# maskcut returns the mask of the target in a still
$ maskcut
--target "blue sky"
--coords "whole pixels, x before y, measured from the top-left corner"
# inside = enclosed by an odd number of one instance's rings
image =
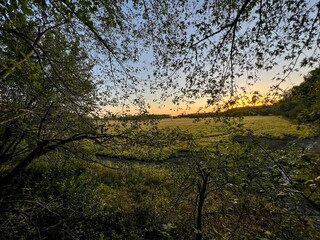
[[[175,115],[183,113],[187,113],[196,112],[200,107],[205,107],[207,99],[206,98],[198,99],[194,105],[191,105],[189,109],[182,103],[178,106],[172,103],[171,99],[166,100],[168,101],[157,102],[152,101],[155,99],[159,99],[161,92],[160,90],[153,95],[147,88],[144,95],[147,102],[150,106],[149,113],[166,113],[170,114]],[[271,80],[279,74],[280,79],[284,77],[281,73],[282,73],[282,66],[286,63],[280,59],[278,61],[278,66],[267,72],[262,70],[259,74],[261,80],[251,85],[247,85],[247,80],[244,76],[236,80],[236,84],[239,88],[244,87],[248,93],[255,91],[259,91],[261,94],[265,94],[269,92],[271,86],[279,84],[276,80]],[[139,68],[146,67],[146,70],[141,71],[137,76],[138,78],[143,79],[147,79],[148,76],[151,76],[151,81],[153,77],[153,71],[156,69],[150,65],[153,58],[153,54],[151,49],[145,49],[143,54],[142,54],[139,62],[133,65]],[[282,90],[287,90],[291,88],[296,85],[300,84],[303,80],[303,76],[307,74],[311,69],[305,68],[301,68],[298,72],[294,72],[289,75],[286,79],[280,86]],[[185,75],[180,73],[178,76],[180,85],[184,83]],[[309,3],[314,4],[316,1],[313,0]],[[117,111],[121,111],[121,108],[117,108],[116,112]],[[308,52],[304,54],[309,55]]]
[[[206,111],[211,111],[213,108],[203,109],[206,105],[207,101],[207,98],[198,99],[193,105],[187,106],[181,102],[178,106],[172,103],[171,98],[164,102],[162,101],[159,105],[159,101],[155,102],[152,100],[160,98],[161,92],[158,92],[158,94],[152,94],[147,90],[145,94],[146,99],[150,106],[149,112],[153,114],[162,114],[164,113],[173,115],[177,115],[183,113],[192,113],[196,112],[201,108]],[[247,91],[249,95],[251,91],[252,92],[257,91],[263,95],[269,93],[271,87],[278,84],[279,81],[272,79],[278,75],[283,78],[282,69],[283,64],[279,59],[279,65],[273,69],[269,71],[262,71],[259,73],[260,77],[260,81],[258,81],[252,85],[250,85],[245,77],[240,78],[236,80],[237,87],[239,87],[239,95],[242,91],[240,89],[243,86]],[[303,77],[309,73],[313,69],[305,67],[304,68],[300,68],[298,72],[293,72],[287,77],[285,81],[281,83],[280,88],[284,91],[291,89],[294,86],[299,85],[303,81]],[[145,53],[142,58],[142,59],[148,63],[152,58],[152,54]],[[142,73],[141,78],[144,78],[148,75],[152,75],[153,68],[149,68],[146,72]],[[184,75],[181,74],[181,84],[183,81]]]

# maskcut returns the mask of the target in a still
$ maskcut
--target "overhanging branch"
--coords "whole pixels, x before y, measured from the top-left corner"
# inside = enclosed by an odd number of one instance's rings
[[[190,48],[194,47],[200,43],[218,34],[224,30],[229,28],[230,29],[234,28],[238,22],[241,16],[245,11],[247,7],[251,1],[252,0],[246,0],[242,6],[241,7],[235,18],[232,22],[227,24],[223,26],[218,30],[213,33],[206,36],[200,40],[190,46],[192,47]]]
[[[122,134],[114,135],[106,134],[84,133],[79,133],[65,139],[56,139],[40,141],[35,149],[33,150],[23,159],[6,175],[0,179],[0,189],[1,189],[8,185],[12,180],[14,178],[23,170],[35,159],[45,154],[53,151],[59,147],[61,147],[69,143],[86,139],[95,140],[100,139],[104,139],[107,141],[113,138],[120,137],[124,136]]]

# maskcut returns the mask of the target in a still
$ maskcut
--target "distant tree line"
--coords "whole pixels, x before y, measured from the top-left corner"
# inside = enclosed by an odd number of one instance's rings
[[[116,119],[125,120],[143,120],[158,119],[162,119],[171,118],[173,117],[169,114],[143,114],[139,115],[130,115],[119,117],[115,117]]]
[[[267,105],[265,106],[248,106],[244,107],[234,108],[221,112],[214,112],[198,113],[179,115],[176,117],[181,118],[204,118],[217,117],[221,117],[226,116],[224,117],[241,116],[260,116],[277,115],[281,115],[275,111],[275,106],[271,105]]]

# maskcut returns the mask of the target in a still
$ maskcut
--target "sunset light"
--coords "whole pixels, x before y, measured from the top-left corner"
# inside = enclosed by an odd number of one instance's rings
[[[0,240],[255,240],[320,240],[320,0],[58,0],[0,0]]]

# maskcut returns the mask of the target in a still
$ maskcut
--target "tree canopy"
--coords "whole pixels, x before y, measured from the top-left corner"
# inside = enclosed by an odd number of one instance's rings
[[[214,103],[226,95],[235,93],[237,78],[243,77],[248,80],[258,80],[258,71],[271,69],[283,61],[283,77],[279,77],[280,81],[300,66],[315,66],[319,61],[320,1],[271,1],[265,0],[221,1],[217,0],[207,1],[188,0],[184,1],[117,1],[89,0],[75,1],[67,0],[59,1],[13,0],[0,2],[0,44],[1,48],[0,57],[0,131],[1,135],[0,154],[2,162],[16,160],[24,165],[38,155],[83,138],[101,138],[97,130],[101,128],[101,122],[93,121],[101,107],[120,106],[126,111],[131,103],[144,111],[145,107],[143,93],[149,85],[152,92],[160,90],[163,98],[173,97],[174,104],[187,99],[207,97],[209,103]],[[153,55],[152,65],[154,70],[151,78],[143,79],[139,74],[141,67],[137,62],[144,51],[151,51]],[[107,133],[102,136],[108,139],[114,135]]]
[[[191,1],[151,1],[144,4],[145,34],[152,46],[155,57],[154,64],[159,68],[154,72],[153,87],[176,89],[175,95],[177,102],[183,98],[209,97],[209,102],[213,103],[220,99],[221,95],[231,94],[236,91],[237,79],[241,78],[250,83],[260,79],[259,72],[268,71],[278,66],[282,69],[279,75],[274,76],[276,88],[293,72],[304,66],[315,67],[319,64],[319,37],[320,5],[319,1],[258,1],[254,0],[232,1]],[[181,74],[185,75],[185,85],[179,86],[177,79]]]
[[[27,45],[27,49],[16,49],[10,52],[3,50],[4,57],[0,76],[3,81],[21,64],[42,51],[48,51],[42,42],[48,32],[60,30],[70,43],[77,41],[86,52],[90,63],[94,66],[96,82],[104,83],[100,88],[100,104],[117,105],[121,98],[123,106],[130,101],[135,105],[143,106],[142,94],[146,86],[150,86],[152,92],[160,89],[163,99],[172,96],[176,104],[182,100],[204,97],[208,98],[208,103],[214,103],[224,95],[232,94],[236,91],[237,81],[240,78],[251,83],[259,79],[259,72],[271,70],[278,65],[283,68],[282,74],[275,77],[277,85],[301,66],[315,67],[319,61],[319,1],[263,1],[249,0],[224,2],[216,0],[202,2],[197,0],[179,1],[112,1],[107,3],[103,1],[26,1],[10,1],[1,4],[1,34],[7,39],[1,44],[5,47],[9,37]],[[133,64],[143,51],[152,51],[154,71],[148,80],[135,73],[141,71],[141,67]],[[49,58],[50,54],[42,54]]]
[[[319,98],[320,92],[320,67],[311,71],[308,75],[304,77],[304,81],[299,85],[292,88],[284,97],[279,103],[277,107],[289,117],[297,120],[301,123],[309,123],[318,124],[320,116],[320,108],[319,104],[320,100]]]
[[[318,237],[320,205],[319,200],[319,158],[307,155],[293,146],[273,152],[240,123],[226,125],[226,131],[235,137],[228,142],[223,138],[200,148],[200,142],[226,134],[210,130],[207,134],[203,134],[208,128],[202,126],[198,137],[178,128],[160,130],[153,123],[155,118],[162,118],[168,115],[148,115],[144,91],[161,92],[161,100],[172,99],[175,104],[200,98],[208,98],[208,104],[218,103],[225,96],[236,94],[239,79],[252,83],[259,80],[259,74],[281,67],[281,74],[275,76],[275,90],[295,71],[302,67],[316,68],[300,86],[295,87],[287,97],[287,109],[296,108],[300,120],[315,121],[320,117],[319,92],[320,0],[207,0],[148,0],[9,0],[0,2],[0,205],[1,237],[9,239],[43,239],[48,238],[75,239],[187,239],[193,236],[199,240],[204,238],[225,239],[240,238],[309,239]],[[110,159],[122,163],[107,166],[97,158],[97,148]],[[125,165],[119,158],[132,156],[137,163],[145,162],[145,166]],[[132,105],[138,109],[140,116],[131,118],[126,115]],[[114,117],[113,107],[119,107],[125,117]],[[166,165],[156,166],[169,157],[173,161]],[[149,119],[152,124],[141,126],[139,121]],[[237,134],[244,134],[243,146],[237,139]],[[251,100],[255,104],[260,96],[257,91]],[[91,165],[83,161],[86,156],[95,162]],[[149,57],[145,66],[139,61]]]
[[[0,57],[0,132],[1,136],[0,147],[0,155],[1,163],[17,163],[13,170],[2,179],[1,184],[5,184],[22,169],[26,167],[33,159],[57,148],[84,139],[111,138],[111,134],[99,135],[100,123],[94,121],[100,105],[117,103],[120,90],[123,102],[130,97],[128,92],[134,93],[136,88],[130,87],[129,66],[122,65],[126,59],[135,58],[135,52],[130,50],[135,43],[123,44],[133,35],[126,32],[132,30],[126,26],[125,18],[121,10],[121,2],[87,1],[74,2],[70,1],[5,1],[0,4],[1,17],[0,32],[1,37],[0,44],[1,48]],[[105,84],[102,90],[100,80],[96,78],[94,73],[99,56],[102,52],[108,67],[105,71]],[[118,72],[113,68],[122,68]]]

